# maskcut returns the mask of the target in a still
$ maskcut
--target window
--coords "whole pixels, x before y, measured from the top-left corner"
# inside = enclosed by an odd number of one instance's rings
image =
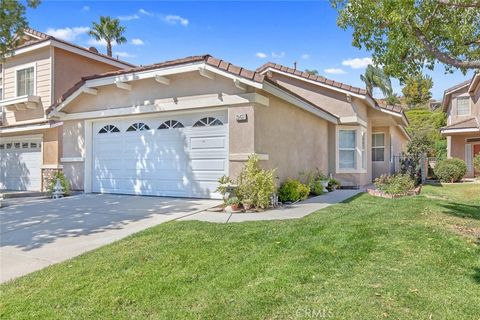
[[[466,116],[470,115],[470,98],[468,97],[459,97],[456,99],[457,103],[457,115],[460,116]]]
[[[195,127],[214,126],[223,125],[223,123],[219,120],[213,117],[206,117],[197,121],[193,126]]]
[[[182,128],[184,127],[182,123],[178,121],[174,120],[167,120],[158,127],[158,129],[165,129],[178,128]]]
[[[117,126],[112,125],[106,125],[98,132],[99,134],[108,133],[117,133],[121,131],[116,127]]]
[[[392,140],[392,136],[390,133],[389,137],[390,141],[389,139],[390,143],[389,147],[390,155],[390,162],[392,163],[394,162],[393,147]]]
[[[356,130],[339,130],[339,169],[356,169]]]
[[[372,161],[381,162],[383,162],[385,158],[384,154],[385,148],[385,134],[383,133],[374,133],[372,136]]]
[[[362,138],[361,153],[361,155],[362,169],[366,169],[367,165],[366,152],[366,132],[362,132],[361,134]]]
[[[150,130],[149,126],[144,123],[138,122],[140,123],[135,123],[130,126],[126,131],[128,132],[141,131]]]
[[[29,148],[29,143],[27,142],[23,142],[22,144],[22,148]]]
[[[40,146],[39,142],[38,144],[33,142],[31,143],[30,144],[30,148],[35,148],[40,147]]]
[[[0,100],[4,99],[3,98],[3,64],[0,63]]]
[[[16,71],[16,80],[17,92],[17,96],[31,95],[35,95],[34,88],[34,66],[27,68],[19,70]]]
[[[4,144],[0,144],[0,150],[1,150],[5,149],[5,145]]]

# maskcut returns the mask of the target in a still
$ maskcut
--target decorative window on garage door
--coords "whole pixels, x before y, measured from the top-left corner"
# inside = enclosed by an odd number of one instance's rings
[[[196,127],[215,126],[223,125],[223,124],[219,119],[212,117],[206,117],[197,121],[193,126]]]
[[[158,127],[158,129],[164,129],[179,128],[183,128],[184,126],[181,122],[174,120],[167,120]]]
[[[117,126],[112,125],[106,125],[98,132],[99,134],[108,133],[117,133],[121,131],[116,127]]]
[[[144,123],[140,122],[132,124],[126,131],[128,132],[141,131],[143,131],[150,130],[149,126]]]

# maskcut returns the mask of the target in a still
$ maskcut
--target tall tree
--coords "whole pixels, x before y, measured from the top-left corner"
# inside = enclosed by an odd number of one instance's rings
[[[339,10],[338,25],[344,29],[353,28],[353,45],[359,48],[363,47],[372,52],[373,59],[375,63],[384,67],[386,73],[394,76],[403,80],[410,75],[418,73],[425,67],[433,69],[436,63],[440,62],[444,64],[447,72],[459,69],[464,72],[468,69],[480,68],[480,0],[426,0],[412,1],[372,0],[331,0],[332,5]]]
[[[314,69],[305,69],[304,71],[309,74],[313,75],[318,76],[319,74],[318,70]]]
[[[18,44],[18,42],[23,34],[24,29],[28,27],[28,23],[26,17],[25,18],[26,6],[22,2],[15,0],[0,0],[0,60],[2,60],[11,53]],[[40,4],[40,0],[27,0],[26,4],[28,7],[35,8]]]
[[[100,23],[93,22],[91,29],[88,34],[98,41],[105,40],[107,45],[107,55],[111,57],[112,55],[112,43],[116,42],[117,44],[121,44],[126,42],[128,40],[124,37],[125,27],[120,25],[120,19],[113,19],[108,16],[100,16]]]
[[[427,106],[429,101],[432,96],[430,91],[433,86],[433,82],[432,78],[427,75],[418,74],[407,79],[403,88],[402,91],[406,104],[411,107],[416,107]]]
[[[366,91],[371,95],[373,95],[373,88],[379,88],[382,92],[385,97],[392,95],[392,90],[390,77],[389,77],[383,72],[382,68],[376,67],[372,65],[368,65],[366,69],[365,74],[360,75],[361,80],[365,83],[366,87]]]

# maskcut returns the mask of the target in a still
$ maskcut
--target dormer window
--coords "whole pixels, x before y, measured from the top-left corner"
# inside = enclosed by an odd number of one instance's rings
[[[35,95],[35,70],[34,65],[26,68],[16,70],[16,93],[18,97],[29,95]]]
[[[456,99],[457,103],[457,116],[469,116],[470,114],[470,97],[459,97]]]

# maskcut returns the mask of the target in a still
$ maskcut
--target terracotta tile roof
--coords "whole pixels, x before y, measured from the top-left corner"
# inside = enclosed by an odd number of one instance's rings
[[[23,48],[51,40],[55,40],[56,41],[64,44],[81,50],[95,55],[109,60],[124,64],[127,67],[135,67],[135,65],[122,60],[120,60],[98,52],[92,51],[86,48],[67,41],[62,40],[49,35],[38,31],[33,29],[27,28],[25,31],[34,35],[40,37],[40,39],[31,40],[17,47],[17,49]]]
[[[367,94],[366,90],[361,88],[356,87],[319,76],[317,76],[304,72],[291,68],[278,64],[269,62],[255,70],[257,72],[262,73],[266,70],[270,68],[277,70],[297,76],[310,80],[325,84],[354,93],[363,95]]]
[[[179,59],[171,60],[159,63],[127,69],[122,69],[105,73],[92,75],[84,77],[61,96],[58,101],[47,110],[47,113],[51,112],[54,108],[64,101],[72,94],[82,86],[86,81],[96,79],[145,71],[192,63],[199,62],[204,62],[207,64],[234,75],[260,83],[264,81],[264,76],[257,72],[246,69],[232,64],[224,60],[218,59],[207,54],[205,55],[200,55],[187,57]]]
[[[443,127],[442,130],[449,129],[464,129],[475,128],[480,130],[480,126],[479,121],[476,117],[474,117]]]

